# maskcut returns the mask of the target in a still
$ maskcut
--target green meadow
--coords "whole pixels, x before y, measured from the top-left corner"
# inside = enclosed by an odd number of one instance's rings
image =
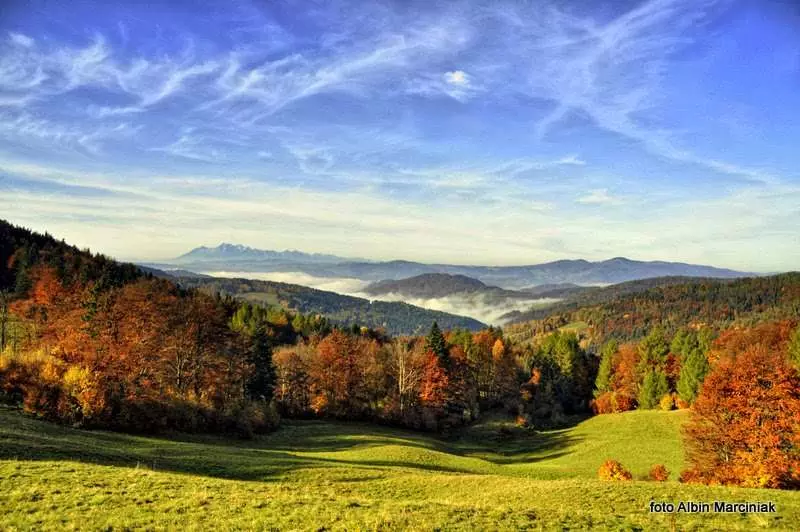
[[[638,411],[593,417],[565,430],[536,432],[519,429],[499,418],[491,419],[444,440],[418,433],[365,424],[318,421],[284,421],[278,432],[248,440],[182,434],[151,437],[71,429],[36,420],[11,410],[0,409],[0,529],[17,530],[93,529],[114,530],[136,529],[351,530],[510,530],[514,529],[731,530],[777,529],[796,530],[800,525],[800,493],[686,485],[673,481],[656,483],[643,480],[652,464],[664,463],[676,479],[683,461],[680,434],[687,412]],[[775,501],[778,514],[649,514],[649,501]],[[620,483],[596,481],[596,471],[605,458],[616,458],[632,471],[635,481]]]

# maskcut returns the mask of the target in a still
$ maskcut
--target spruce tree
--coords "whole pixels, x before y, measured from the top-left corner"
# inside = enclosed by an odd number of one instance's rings
[[[425,346],[427,350],[433,353],[442,361],[446,361],[448,357],[448,353],[445,339],[436,321],[434,321],[427,337]]]
[[[669,392],[667,377],[663,370],[659,369],[652,369],[647,372],[641,387],[638,400],[640,409],[652,409],[656,407],[663,396]]]
[[[265,327],[262,325],[257,328],[252,335],[249,361],[253,367],[253,371],[246,385],[247,393],[250,398],[263,401],[268,402],[272,399],[277,378],[275,369],[272,358],[272,351]]]
[[[669,351],[669,346],[664,336],[663,330],[659,327],[655,327],[639,344],[638,348],[640,356],[640,368],[642,372],[652,369],[660,368],[663,364]]]
[[[596,397],[609,390],[609,386],[613,371],[613,358],[616,353],[618,346],[617,342],[615,340],[611,340],[604,345],[601,351],[601,361],[599,366],[595,384],[595,388],[594,396]]]

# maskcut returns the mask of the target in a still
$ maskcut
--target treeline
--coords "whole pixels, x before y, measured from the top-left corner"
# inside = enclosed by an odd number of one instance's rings
[[[592,406],[596,413],[620,412],[637,408],[649,409],[658,408],[670,410],[676,407],[685,409],[694,402],[709,368],[707,357],[715,334],[708,328],[679,330],[669,343],[663,330],[656,326],[639,344],[630,343],[619,345],[615,339],[603,345]]]
[[[430,430],[444,430],[474,420],[483,409],[502,406],[537,427],[560,423],[566,415],[588,409],[593,378],[591,357],[578,347],[577,338],[564,336],[554,343],[520,350],[505,339],[500,328],[474,332],[458,328],[444,335],[435,322],[428,336],[391,338],[382,331],[356,326],[341,328],[320,316],[295,313],[276,307],[263,307],[183,287],[97,255],[79,250],[51,238],[3,223],[0,227],[0,248],[3,252],[0,318],[0,392],[5,401],[21,403],[26,410],[49,419],[82,426],[138,431],[170,430],[251,432],[275,426],[278,410],[289,416],[321,415],[352,419],[370,419]],[[528,383],[535,368],[537,377]]]
[[[625,410],[691,408],[692,414],[685,435],[689,468],[681,474],[681,481],[792,489],[800,488],[800,342],[800,328],[794,319],[726,329],[716,339],[710,328],[681,329],[669,340],[662,329],[655,328],[639,343],[619,344],[613,339],[602,348],[592,407],[596,413],[620,412]]]
[[[563,423],[568,415],[587,411],[594,375],[592,357],[579,348],[575,335],[556,335],[538,348],[517,349],[503,338],[502,330],[491,328],[475,333],[464,330],[456,330],[443,334],[435,322],[427,337],[374,338],[352,337],[337,331],[321,339],[279,349],[274,356],[277,378],[275,395],[282,413],[291,417],[319,415],[350,419],[372,419],[419,429],[445,431],[476,419],[481,412],[491,408],[502,408],[519,417],[520,423],[540,427]]]

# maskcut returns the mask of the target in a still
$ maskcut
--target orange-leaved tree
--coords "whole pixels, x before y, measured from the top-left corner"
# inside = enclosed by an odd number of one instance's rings
[[[747,331],[731,331],[721,337],[713,351],[714,364],[693,407],[693,414],[685,432],[690,468],[681,477],[702,482],[773,488],[800,488],[800,376],[789,360],[786,346],[790,329],[785,323],[762,325]]]

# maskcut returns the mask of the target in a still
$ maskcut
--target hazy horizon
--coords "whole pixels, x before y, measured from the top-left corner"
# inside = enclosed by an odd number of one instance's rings
[[[1,218],[123,260],[159,262],[220,241],[264,249],[290,249],[374,260],[405,260],[437,264],[526,265],[565,259],[605,260],[615,257],[690,263],[761,273],[799,269],[800,221],[800,97],[800,7],[769,0],[660,0],[605,2],[377,2],[336,1],[322,5],[244,1],[225,3],[175,1],[145,6],[12,0],[0,7],[0,192],[6,200]]]

